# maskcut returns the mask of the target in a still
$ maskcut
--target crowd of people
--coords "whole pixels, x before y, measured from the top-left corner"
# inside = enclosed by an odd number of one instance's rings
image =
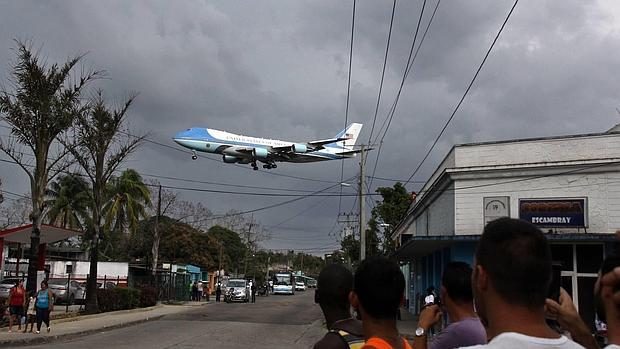
[[[473,267],[463,262],[448,262],[443,271],[439,294],[430,293],[426,305],[419,316],[414,338],[410,340],[400,335],[397,326],[398,314],[404,303],[405,279],[396,262],[383,257],[369,258],[361,262],[354,275],[343,265],[328,265],[320,272],[315,297],[325,316],[328,333],[314,345],[314,349],[349,348],[380,349],[413,349],[481,348],[557,348],[562,349],[585,348],[592,349],[601,347],[578,313],[568,293],[561,288],[557,299],[548,298],[552,277],[552,258],[548,242],[540,229],[525,221],[508,218],[501,218],[486,225],[475,252]],[[598,317],[607,325],[607,340],[604,346],[609,349],[620,349],[620,258],[610,255],[603,263],[594,291]],[[447,316],[450,324],[431,338],[429,334]]]
[[[46,280],[42,281],[39,289],[36,293],[32,292],[28,296],[25,289],[23,280],[19,280],[9,291],[9,296],[7,300],[8,305],[7,310],[9,318],[9,333],[13,332],[13,326],[17,323],[17,330],[22,332],[22,327],[25,334],[30,323],[30,332],[33,332],[35,321],[36,323],[36,329],[35,333],[39,334],[43,323],[46,325],[46,329],[48,333],[51,331],[50,320],[50,314],[53,310],[54,306],[54,294],[49,288]]]

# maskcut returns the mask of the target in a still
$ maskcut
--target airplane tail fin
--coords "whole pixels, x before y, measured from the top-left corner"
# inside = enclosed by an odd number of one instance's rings
[[[337,147],[344,150],[348,151],[353,150],[354,146],[359,135],[361,131],[363,124],[357,123],[352,123],[344,130],[337,134],[335,138],[347,138],[346,140],[334,143],[333,144]]]

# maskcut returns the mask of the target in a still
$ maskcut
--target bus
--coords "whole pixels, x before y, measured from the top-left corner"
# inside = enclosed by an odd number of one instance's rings
[[[286,272],[288,273],[276,273],[274,281],[273,292],[275,294],[288,294],[293,295],[295,292],[295,287],[294,285],[295,279],[292,273]]]

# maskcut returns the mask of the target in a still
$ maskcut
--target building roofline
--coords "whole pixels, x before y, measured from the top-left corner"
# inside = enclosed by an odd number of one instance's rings
[[[542,137],[522,138],[511,139],[491,141],[479,142],[463,143],[454,145],[454,147],[462,147],[484,145],[527,142],[550,140],[572,139],[577,138],[599,137],[608,136],[616,136],[620,135],[620,132],[614,131],[608,131],[604,132],[592,133],[581,134],[563,135]]]

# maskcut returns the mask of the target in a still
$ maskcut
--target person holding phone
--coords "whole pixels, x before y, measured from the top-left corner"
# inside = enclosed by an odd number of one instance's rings
[[[488,344],[469,347],[470,348],[511,348],[520,349],[527,348],[536,349],[541,348],[573,349],[584,348],[580,345],[549,328],[545,318],[545,306],[549,287],[552,277],[552,264],[550,247],[546,238],[540,229],[526,221],[510,218],[500,218],[487,224],[476,248],[472,278],[472,286],[477,313],[485,327],[489,340]]]
[[[441,320],[442,315],[441,307],[447,311],[451,323],[430,341],[430,349],[448,349],[486,343],[486,331],[475,311],[473,304],[473,297],[471,283],[472,268],[465,262],[451,262],[446,265],[442,274],[440,293],[443,300],[443,306],[432,304],[424,308],[419,317],[418,325],[416,329],[413,344],[413,349],[426,349],[428,345],[428,331]]]

